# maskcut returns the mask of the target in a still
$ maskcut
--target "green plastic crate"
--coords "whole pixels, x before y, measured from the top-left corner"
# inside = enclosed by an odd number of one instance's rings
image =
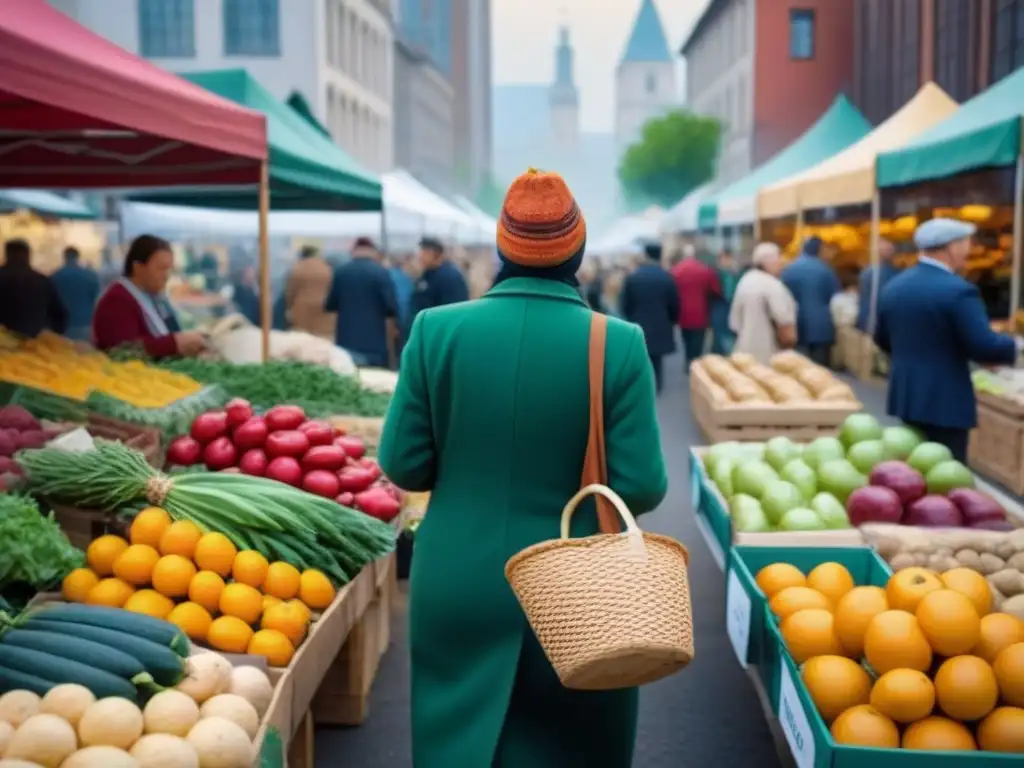
[[[703,517],[707,526],[720,548],[722,553],[728,553],[732,543],[732,528],[731,519],[720,495],[706,471],[699,455],[692,448],[690,452],[691,474],[691,482],[692,486],[699,484],[701,489],[699,497],[693,493],[696,513]]]
[[[885,586],[891,573],[887,564],[869,547],[833,547],[829,548],[737,546],[730,550],[726,571],[726,622],[727,634],[739,661],[745,667],[754,666],[763,683],[773,707],[777,706],[781,666],[779,658],[780,650],[773,636],[775,621],[768,608],[766,597],[755,582],[756,574],[765,566],[780,562],[791,563],[806,574],[824,562],[838,562],[848,569],[857,585]]]

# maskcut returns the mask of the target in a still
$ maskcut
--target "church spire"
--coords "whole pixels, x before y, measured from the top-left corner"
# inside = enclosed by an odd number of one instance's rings
[[[660,15],[653,0],[641,0],[641,5],[624,52],[620,61],[620,66],[635,63],[669,63],[673,61]]]
[[[558,41],[555,51],[555,77],[549,89],[549,101],[553,132],[558,145],[562,147],[573,147],[578,139],[579,129],[579,96],[574,77],[574,51],[571,43],[569,27],[564,23],[559,29]]]
[[[556,53],[555,77],[552,87],[552,96],[554,100],[556,92],[563,98],[572,98],[575,102],[576,92],[576,85],[574,79],[574,50],[570,38],[570,30],[564,23],[559,29],[559,38]]]

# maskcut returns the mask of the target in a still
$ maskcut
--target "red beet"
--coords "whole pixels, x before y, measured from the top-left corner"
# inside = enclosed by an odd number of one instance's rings
[[[852,526],[858,526],[868,523],[899,523],[903,516],[903,508],[898,493],[891,488],[875,485],[870,485],[855,490],[848,498],[846,508]]]
[[[902,461],[887,461],[879,464],[871,471],[869,483],[873,486],[880,486],[889,488],[895,491],[904,507],[924,496],[927,491],[927,484],[923,475]]]
[[[997,521],[1006,519],[1005,511],[999,503],[990,496],[972,488],[957,488],[950,491],[947,496],[957,507],[962,514],[967,525],[972,526],[976,523],[995,520]]]
[[[902,522],[906,525],[929,527],[962,527],[964,523],[964,518],[960,511],[952,501],[944,496],[933,494],[922,497],[908,506]]]

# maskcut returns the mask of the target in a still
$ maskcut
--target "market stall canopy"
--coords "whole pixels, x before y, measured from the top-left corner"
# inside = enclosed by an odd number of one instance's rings
[[[477,245],[489,244],[493,245],[495,241],[498,221],[462,195],[457,195],[454,199],[455,203],[472,218],[476,226],[478,239]]]
[[[86,206],[62,196],[47,191],[30,189],[8,189],[0,191],[0,213],[24,210],[28,210],[43,216],[62,219],[89,220],[95,220],[98,216]]]
[[[690,233],[698,230],[698,216],[700,207],[711,191],[712,186],[707,184],[692,191],[666,212],[660,224],[660,230],[664,233]]]
[[[258,183],[267,145],[264,116],[213,95],[127,52],[76,23],[43,0],[4,0],[0,17],[0,176],[5,183],[34,188],[95,188]]]
[[[877,162],[877,183],[880,188],[903,186],[986,168],[1014,166],[1021,152],[1022,115],[1024,111],[1024,67],[963,104],[955,114],[919,136],[911,143],[897,150],[879,155]]]
[[[617,220],[598,237],[586,246],[586,254],[594,256],[609,256],[641,253],[644,243],[658,241],[658,226],[665,212],[659,208],[653,208],[642,214],[625,216]]]
[[[735,226],[753,223],[757,215],[757,195],[761,189],[809,168],[828,158],[859,140],[871,131],[871,125],[844,95],[840,95],[808,130],[784,149],[746,176],[723,189],[702,204],[699,213],[701,229],[712,229],[718,226]]]
[[[933,83],[927,83],[903,107],[861,140],[815,166],[761,190],[758,196],[758,217],[768,219],[796,215],[799,211],[870,203],[876,192],[875,175],[876,160],[879,154],[903,146],[956,112],[959,104]]]
[[[262,113],[266,116],[269,150],[270,204],[272,210],[335,210],[380,211],[382,203],[382,185],[374,175],[360,167],[349,155],[287,104],[277,99],[242,68],[183,74],[185,79],[215,94]],[[258,206],[258,188],[195,189],[163,190],[134,195],[132,199],[165,204],[212,208],[255,210]]]
[[[316,117],[307,99],[299,91],[293,91],[285,103],[297,113],[324,136],[330,137],[330,132]]]
[[[457,240],[475,231],[477,226],[471,216],[430,189],[404,169],[398,169],[384,175],[383,179],[385,210],[388,217],[393,209],[421,216],[423,234],[444,239],[450,237]]]

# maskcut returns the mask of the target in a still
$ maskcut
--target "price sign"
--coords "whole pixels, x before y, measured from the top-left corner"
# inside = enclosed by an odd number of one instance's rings
[[[799,697],[788,667],[783,662],[781,669],[779,704],[779,718],[783,732],[795,761],[797,768],[815,768],[815,745],[813,733],[805,711]]]
[[[743,587],[735,571],[730,568],[727,578],[726,605],[726,623],[727,633],[736,655],[741,665],[746,669],[749,646],[752,605],[751,599]]]

